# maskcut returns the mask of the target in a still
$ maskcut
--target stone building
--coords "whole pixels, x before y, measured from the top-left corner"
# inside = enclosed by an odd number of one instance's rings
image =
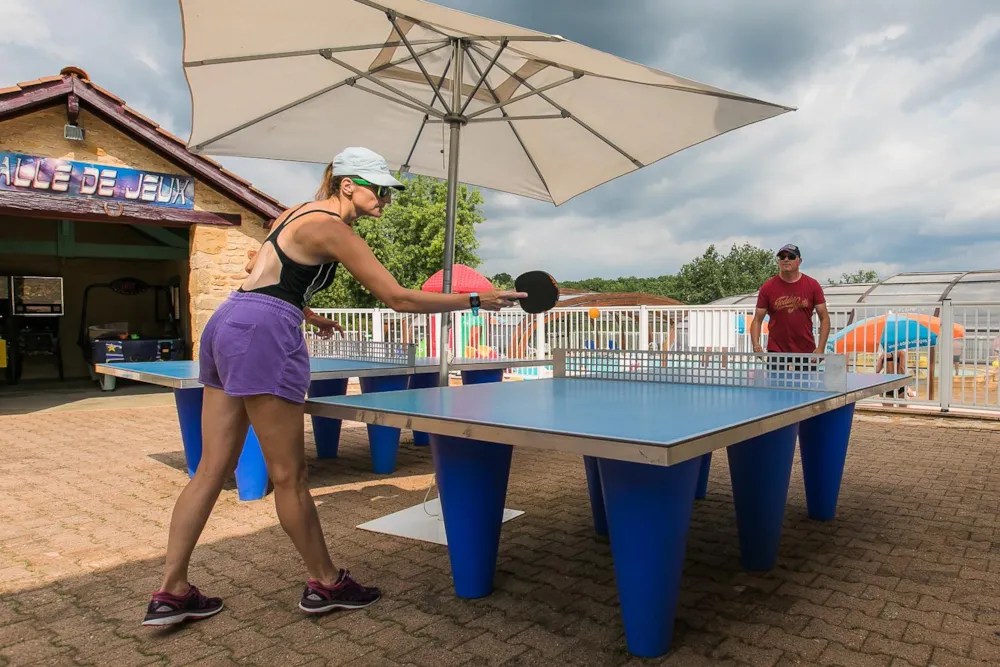
[[[192,358],[206,319],[244,276],[248,250],[259,248],[268,226],[284,207],[213,160],[187,152],[184,142],[127,106],[124,101],[92,82],[84,71],[68,66],[59,75],[0,88],[0,328],[6,368],[0,371],[8,382],[43,377],[85,377],[89,374],[88,337],[100,333],[90,327],[126,323],[128,336],[149,339],[172,335],[183,341],[183,358]],[[20,276],[61,278],[61,304],[45,304],[46,298],[24,295],[42,282]],[[173,295],[172,313],[165,313],[164,295]],[[51,354],[45,355],[45,336],[52,337]],[[165,319],[176,331],[163,333]]]

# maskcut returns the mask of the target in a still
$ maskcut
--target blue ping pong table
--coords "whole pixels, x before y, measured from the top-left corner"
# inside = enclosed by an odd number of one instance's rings
[[[442,507],[455,592],[461,598],[479,598],[492,592],[513,445],[583,455],[596,528],[607,525],[627,646],[634,655],[654,657],[670,649],[689,524],[699,483],[712,451],[725,448],[730,468],[742,567],[765,572],[776,563],[796,441],[800,444],[809,516],[826,521],[835,514],[856,401],[908,384],[909,376],[848,373],[844,356],[557,350],[552,378],[524,382],[416,389],[389,393],[309,399],[306,409],[310,414],[425,431],[431,434],[431,450]]]
[[[440,361],[436,358],[415,358],[415,345],[369,341],[338,340],[332,342],[322,341],[312,347],[311,351],[333,356],[310,356],[311,376],[308,398],[346,395],[350,377],[358,377],[362,393],[376,393],[418,387],[436,386]],[[173,388],[188,475],[193,476],[198,466],[202,450],[201,425],[203,387],[198,380],[198,361],[110,362],[95,365],[96,373]],[[235,473],[239,498],[246,501],[260,499],[266,494],[269,480],[265,462],[253,427],[248,432]],[[550,359],[471,359],[459,358],[450,362],[449,367],[461,373],[463,384],[502,382],[504,369],[552,364]],[[374,473],[389,474],[394,473],[401,429],[387,426],[368,425],[369,446]],[[337,458],[341,431],[341,419],[311,415],[318,459]],[[414,444],[418,446],[429,444],[426,434],[414,432]]]

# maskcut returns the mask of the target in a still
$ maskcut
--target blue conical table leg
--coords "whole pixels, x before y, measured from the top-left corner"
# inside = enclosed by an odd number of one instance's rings
[[[698,482],[695,495],[696,499],[703,499],[706,497],[712,458],[712,453],[710,452],[700,456],[700,469]]]
[[[455,593],[460,598],[480,598],[492,593],[513,447],[506,445],[432,434],[430,443],[446,535]]]
[[[701,459],[695,458],[670,466],[661,466],[597,458],[603,492],[618,592],[627,647],[630,653],[642,657],[657,657],[669,652],[672,640],[688,535]]]
[[[339,444],[343,420],[310,415],[313,429],[318,459],[336,458],[339,452]],[[333,396],[344,396],[347,392],[348,378],[336,379],[315,380],[310,383],[309,392],[309,398],[315,398]]]
[[[203,387],[184,389],[173,389],[188,476],[193,477],[199,465],[202,453],[202,437],[201,422],[204,392]]]
[[[823,521],[831,520],[835,517],[856,404],[850,403],[837,409],[804,420],[799,426],[799,439],[808,516],[813,519]]]
[[[607,537],[608,533],[608,528],[604,497],[601,482],[598,459],[592,456],[584,456],[584,463],[594,527],[594,531],[598,536]]]
[[[793,424],[727,447],[742,564],[745,569],[753,571],[768,571],[774,567],[778,554],[797,433],[799,425]]]
[[[414,373],[409,380],[409,388],[414,389],[434,387],[438,386],[438,377],[437,373]],[[425,432],[413,430],[413,442],[415,446],[426,446],[430,444],[429,435]]]
[[[373,471],[378,474],[391,474],[395,469],[401,430],[400,428],[371,424],[367,424]],[[409,375],[386,375],[380,376],[359,378],[362,393],[369,393],[404,390],[408,388]]]
[[[239,499],[244,501],[257,500],[263,498],[267,492],[269,481],[269,476],[259,441],[252,426],[248,430],[235,472]]]

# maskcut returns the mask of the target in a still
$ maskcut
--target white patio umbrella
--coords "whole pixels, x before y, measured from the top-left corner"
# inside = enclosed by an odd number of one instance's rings
[[[444,291],[450,293],[458,183],[464,183],[560,204],[583,192],[721,134],[794,109],[737,94],[657,70],[551,35],[498,22],[417,0],[180,0],[184,35],[184,69],[192,95],[192,127],[188,145],[196,153],[327,163],[346,146],[367,146],[384,156],[392,169],[448,179],[444,260]],[[442,318],[440,384],[447,385],[450,316]]]

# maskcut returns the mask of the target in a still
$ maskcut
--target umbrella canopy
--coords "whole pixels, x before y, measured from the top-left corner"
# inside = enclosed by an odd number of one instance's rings
[[[828,351],[835,353],[874,352],[880,347],[888,353],[903,350],[936,345],[941,328],[941,322],[939,318],[923,314],[898,314],[890,313],[859,321],[843,329],[830,339],[827,346]],[[966,330],[961,325],[953,324],[953,339],[962,339]]]
[[[452,283],[452,293],[469,293],[493,289],[492,283],[485,277],[473,269],[463,264],[455,264],[453,268]],[[424,291],[441,293],[443,289],[443,269],[429,277],[420,288]]]
[[[367,146],[384,156],[392,168],[448,179],[449,133],[443,130],[453,121],[462,126],[462,159],[455,176],[461,182],[560,204],[580,193],[722,133],[792,110],[653,69],[564,39],[416,0],[180,0],[184,31],[184,69],[192,95],[191,150],[202,153],[325,163],[347,145]]]
[[[450,292],[458,182],[560,204],[583,192],[721,134],[793,110],[640,65],[552,35],[517,27],[417,0],[180,0],[184,37],[184,70],[192,96],[192,126],[188,147],[196,153],[327,163],[346,146],[365,146],[383,155],[393,169],[448,179],[442,290]],[[447,340],[451,317],[444,317],[441,341]],[[441,364],[442,383],[447,379],[447,363]]]

